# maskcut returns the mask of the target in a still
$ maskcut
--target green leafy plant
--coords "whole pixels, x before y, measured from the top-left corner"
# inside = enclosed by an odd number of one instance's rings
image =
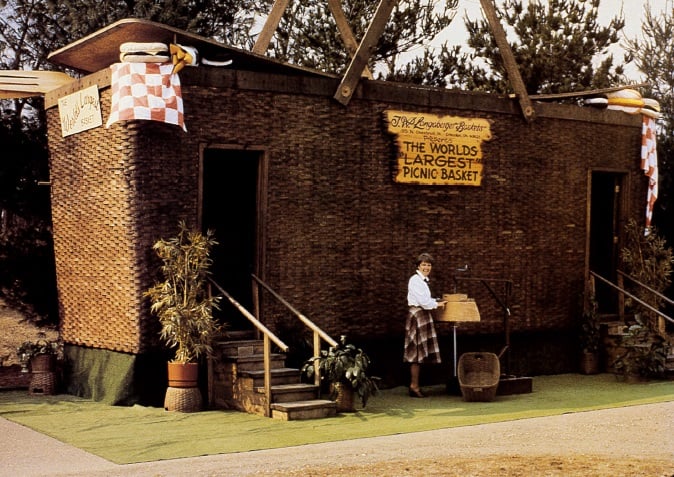
[[[346,386],[355,392],[365,408],[370,397],[376,395],[379,390],[376,382],[378,378],[369,376],[368,371],[370,364],[370,359],[366,353],[352,344],[347,343],[346,336],[342,335],[338,344],[320,352],[319,357],[313,357],[306,361],[302,368],[302,374],[311,379],[318,368],[321,379],[333,384]],[[331,386],[331,399],[335,399],[337,394],[337,386]]]
[[[180,221],[178,235],[167,240],[161,239],[154,244],[153,249],[162,262],[161,270],[165,280],[156,284],[144,294],[151,299],[151,312],[157,316],[161,325],[160,337],[168,347],[176,349],[174,362],[183,363],[196,362],[201,355],[212,355],[212,340],[218,335],[222,328],[213,317],[213,309],[218,309],[219,296],[211,296],[208,284],[211,263],[210,252],[213,246],[217,244],[210,229],[205,235],[198,231],[188,229],[185,223]]]
[[[594,294],[591,294],[588,298],[588,304],[587,309],[582,313],[580,327],[579,340],[582,351],[590,353],[598,353],[601,343],[600,326],[600,322],[598,318],[598,305]]]
[[[667,247],[665,239],[659,236],[657,230],[653,226],[646,234],[632,218],[625,227],[626,237],[624,246],[621,250],[621,257],[622,265],[628,276],[644,284],[651,289],[662,294],[671,284],[671,276],[674,264],[674,256],[671,248]],[[634,296],[658,309],[663,305],[664,300],[643,287],[633,286],[630,290]],[[625,304],[641,314],[644,318],[655,326],[664,327],[656,323],[660,320],[656,314],[627,297]]]
[[[624,351],[617,356],[614,365],[616,373],[626,376],[638,376],[646,378],[659,378],[664,376],[666,361],[669,349],[669,345],[664,337],[650,328],[648,324],[641,316],[636,314],[634,323],[626,326],[620,339],[620,344]]]
[[[625,326],[619,343],[625,351],[618,355],[614,364],[617,372],[626,375],[634,375],[644,377],[661,377],[664,373],[666,358],[671,345],[665,330],[664,321],[652,310],[627,297],[626,304],[634,313],[634,319]],[[670,278],[674,261],[674,255],[664,239],[659,236],[655,227],[645,232],[634,220],[630,220],[625,227],[626,235],[625,246],[621,250],[621,259],[627,275],[645,285],[652,290],[662,293],[672,283]],[[631,292],[636,297],[658,310],[662,307],[664,300],[644,287],[634,286]]]
[[[34,341],[25,341],[17,348],[16,352],[22,367],[22,372],[28,372],[28,365],[31,359],[36,356],[43,355],[54,356],[55,359],[63,359],[63,343],[60,339],[55,341],[44,338],[41,338]]]

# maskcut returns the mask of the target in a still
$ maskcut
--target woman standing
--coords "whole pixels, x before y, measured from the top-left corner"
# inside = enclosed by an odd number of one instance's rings
[[[423,252],[416,260],[416,273],[409,279],[407,300],[409,309],[406,322],[405,329],[404,362],[410,363],[410,377],[409,396],[420,398],[425,397],[419,386],[420,364],[439,364],[441,360],[438,343],[431,310],[444,307],[445,301],[438,301],[432,297],[428,283],[433,261],[432,255]]]

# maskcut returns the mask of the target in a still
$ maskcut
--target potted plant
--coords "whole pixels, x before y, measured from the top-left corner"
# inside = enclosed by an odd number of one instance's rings
[[[168,363],[169,381],[169,388],[195,388],[197,383],[199,357],[211,355],[213,341],[222,328],[213,317],[213,310],[218,308],[220,297],[211,295],[208,282],[211,263],[210,252],[213,246],[217,244],[210,229],[206,234],[190,229],[181,220],[178,235],[166,240],[160,239],[153,245],[153,249],[162,262],[161,270],[163,279],[144,293],[151,299],[151,312],[157,316],[161,326],[160,337],[168,347],[175,350],[175,357]]]
[[[659,333],[653,330],[640,315],[636,313],[634,323],[625,326],[619,342],[622,352],[615,358],[614,367],[616,375],[628,381],[639,381],[650,378],[660,378],[664,375],[669,346],[666,339]]]
[[[321,380],[330,384],[330,398],[337,401],[338,411],[351,412],[355,410],[354,400],[357,395],[364,408],[370,397],[378,393],[377,378],[369,376],[368,371],[370,359],[366,353],[352,344],[347,343],[346,336],[342,335],[338,344],[320,352],[319,356],[311,358],[305,362],[302,368],[302,374],[311,379],[318,369]]]
[[[599,371],[599,353],[601,341],[600,324],[598,317],[598,306],[594,294],[592,293],[588,295],[588,303],[581,317],[579,339],[581,350],[581,361],[580,366],[582,374],[597,374]]]
[[[62,344],[60,340],[54,341],[45,338],[41,338],[34,341],[25,341],[17,348],[17,352],[22,368],[22,372],[29,372],[29,370],[34,373],[47,372],[53,372],[56,361],[56,359],[62,357]]]

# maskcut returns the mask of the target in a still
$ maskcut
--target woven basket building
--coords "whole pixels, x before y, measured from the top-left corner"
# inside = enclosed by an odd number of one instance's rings
[[[75,362],[70,390],[116,403],[140,399],[149,383],[142,379],[163,364],[157,344],[157,324],[143,295],[157,277],[158,265],[151,248],[155,240],[175,234],[180,219],[195,227],[213,228],[221,245],[214,253],[214,277],[245,306],[255,309],[251,272],[332,336],[344,335],[367,346],[380,375],[395,378],[401,365],[407,279],[414,271],[414,258],[424,250],[435,256],[432,286],[435,294],[456,293],[453,270],[468,263],[474,276],[503,279],[511,283],[508,326],[514,337],[524,336],[519,352],[533,356],[551,339],[572,328],[589,268],[612,262],[618,246],[612,243],[629,217],[643,221],[648,180],[640,169],[641,119],[630,114],[551,102],[534,102],[536,119],[526,122],[515,98],[362,79],[347,106],[334,100],[340,77],[287,65],[159,25],[142,29],[121,22],[51,55],[52,62],[85,72],[80,79],[47,95],[53,224],[62,335]],[[233,60],[229,66],[186,67],[180,72],[185,128],[153,120],[122,120],[106,126],[112,107],[111,71],[121,40],[172,42],[177,34],[179,42],[195,45],[205,55]],[[402,159],[399,138],[414,134],[413,128],[393,129],[393,119],[402,113],[429,121],[442,117],[488,126],[489,138],[464,137],[443,155],[450,158],[479,142],[480,184],[430,183],[422,177],[401,180]],[[477,340],[501,339],[504,324],[502,307],[480,283],[467,283],[459,290],[477,301],[482,320],[462,325],[462,333]],[[102,125],[64,136],[59,102],[93,86],[99,97]],[[256,302],[261,320],[272,330],[289,329],[287,310],[263,291]],[[545,358],[522,373],[569,370],[563,354]],[[247,326],[241,316],[224,306],[223,317],[234,328]],[[102,375],[110,379],[103,389],[94,390]],[[450,329],[438,326],[441,340],[450,336]],[[428,151],[407,151],[413,160]],[[605,214],[615,218],[605,231]]]

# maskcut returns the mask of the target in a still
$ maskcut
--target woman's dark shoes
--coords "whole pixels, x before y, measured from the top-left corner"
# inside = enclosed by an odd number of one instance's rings
[[[419,398],[425,398],[426,396],[418,389],[416,390],[411,387],[409,389],[409,395],[410,397]]]

